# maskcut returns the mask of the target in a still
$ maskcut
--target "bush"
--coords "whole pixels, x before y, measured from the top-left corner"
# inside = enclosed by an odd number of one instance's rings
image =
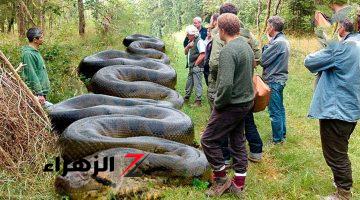
[[[287,22],[287,29],[298,34],[305,33],[313,32],[312,21],[312,19],[314,15],[315,9],[315,5],[313,1],[303,0],[289,0],[287,3],[287,9],[285,9],[285,11],[284,16]]]

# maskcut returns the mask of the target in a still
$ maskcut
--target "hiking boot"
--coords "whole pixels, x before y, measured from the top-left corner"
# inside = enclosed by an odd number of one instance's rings
[[[230,187],[231,183],[231,179],[230,179],[226,176],[224,177],[220,177],[214,178],[213,184],[212,185],[206,192],[206,196],[209,197],[219,197]]]
[[[201,107],[202,105],[201,100],[197,100],[195,101],[193,106],[196,107]]]
[[[248,160],[252,162],[257,163],[261,162],[262,158],[262,153],[251,153],[250,151],[249,155]]]
[[[242,187],[235,186],[237,185],[232,181],[228,191],[233,194],[238,198],[240,199],[244,199],[244,186]]]
[[[322,200],[350,200],[352,196],[352,194],[350,190],[346,190],[338,187],[337,190],[337,192],[329,196],[319,198]]]

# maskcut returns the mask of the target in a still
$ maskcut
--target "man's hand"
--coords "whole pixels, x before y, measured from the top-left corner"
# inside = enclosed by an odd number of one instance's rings
[[[37,96],[38,99],[40,104],[43,105],[45,104],[46,100],[44,96]]]
[[[324,14],[318,11],[316,11],[315,14],[314,23],[315,21],[315,26],[318,27],[330,27],[331,25],[331,24],[328,20]]]
[[[268,34],[266,34],[268,41],[269,43],[271,41],[272,37]]]
[[[193,48],[194,44],[194,41],[193,41],[189,43],[186,48],[191,49],[189,48]]]
[[[189,43],[185,48],[185,55],[187,55],[189,51],[194,45],[194,41],[190,42]]]

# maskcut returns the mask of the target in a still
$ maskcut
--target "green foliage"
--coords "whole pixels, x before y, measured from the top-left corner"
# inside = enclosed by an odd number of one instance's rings
[[[54,1],[49,1],[51,2],[46,3],[44,7],[44,9],[47,13],[48,12],[52,13],[58,16],[61,16],[62,12],[61,5],[59,3]]]
[[[181,30],[185,26],[192,23],[192,19],[196,16],[202,16],[202,9],[203,5],[201,1],[185,0],[181,1],[173,0],[162,0],[154,1],[142,0],[137,1],[137,6],[139,9],[139,14],[142,20],[149,22],[150,26],[150,31],[153,35],[161,37],[167,34],[175,32]]]
[[[237,0],[240,2],[235,5],[240,5],[238,6],[239,10],[239,14],[238,15],[241,21],[248,27],[255,27],[256,25],[256,18],[258,10],[258,7],[257,0]],[[259,16],[262,17],[266,17],[263,15]]]
[[[194,180],[193,178],[192,185],[192,186],[196,188],[198,190],[204,190],[208,188],[209,184],[209,182],[198,180],[200,179],[195,178]]]
[[[203,9],[203,13],[210,16],[215,13],[219,13],[219,9],[222,4],[226,2],[229,2],[234,4],[239,10],[239,11],[238,15],[241,21],[248,27],[254,27],[256,24],[256,18],[258,7],[258,1],[256,0],[232,0],[228,1],[220,0],[203,0],[203,5],[204,3]],[[265,6],[263,3],[263,7]]]
[[[312,19],[314,15],[315,11],[315,5],[314,1],[304,0],[288,0],[286,4],[287,9],[286,9],[284,17],[285,17],[287,24],[287,28],[293,32],[300,33],[308,33],[313,31],[312,23]]]
[[[325,0],[324,3],[327,4],[336,4],[343,5],[348,3],[350,1],[346,0]]]
[[[139,18],[135,5],[131,0],[109,0],[105,1],[95,0],[89,0],[85,2],[85,8],[91,11],[91,15],[95,23],[96,29],[100,34],[107,33],[125,34],[129,31],[129,27],[138,28],[144,28],[143,24]],[[108,25],[108,31],[105,30]]]
[[[46,62],[52,89],[49,97],[50,101],[55,103],[63,100],[64,99],[72,97],[84,92],[81,84],[78,79],[75,65],[76,66],[75,60],[72,60],[73,52],[77,50],[76,44],[66,44],[50,43],[45,46],[40,50],[43,52],[43,56]]]
[[[203,2],[203,13],[205,13],[207,15],[211,15],[215,13],[219,13],[219,9],[221,5],[225,2],[227,1],[221,0],[202,0]]]

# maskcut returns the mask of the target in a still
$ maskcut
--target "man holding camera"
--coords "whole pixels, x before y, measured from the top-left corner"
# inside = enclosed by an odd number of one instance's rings
[[[307,56],[305,60],[305,66],[313,73],[321,73],[310,108],[309,117],[319,119],[320,125],[320,131],[323,154],[326,162],[333,172],[334,183],[338,189],[335,194],[322,198],[326,200],[346,200],[351,199],[352,195],[350,190],[353,184],[351,164],[348,154],[349,139],[355,129],[357,122],[360,118],[360,61],[359,57],[360,53],[360,35],[354,32],[354,24],[350,20],[346,19],[341,22],[338,30],[338,34],[341,39],[340,42],[329,43],[326,48]]]

